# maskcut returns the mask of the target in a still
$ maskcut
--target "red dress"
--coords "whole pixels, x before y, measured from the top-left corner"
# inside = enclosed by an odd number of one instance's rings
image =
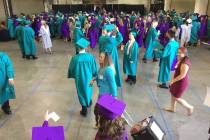
[[[189,69],[185,77],[182,79],[176,82],[171,85],[170,90],[171,93],[174,97],[179,98],[183,95],[184,91],[187,89],[189,81],[188,78]],[[180,75],[181,68],[181,64],[179,64],[175,71],[174,78],[175,78]],[[190,70],[190,62],[188,58],[183,63],[188,65],[189,67]]]

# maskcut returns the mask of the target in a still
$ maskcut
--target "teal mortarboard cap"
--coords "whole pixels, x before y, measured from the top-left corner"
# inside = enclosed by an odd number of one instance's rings
[[[84,49],[90,45],[90,42],[86,39],[84,38],[82,38],[76,42],[76,44],[79,48]]]
[[[27,25],[31,24],[31,21],[27,20],[26,21],[25,19],[24,24]]]
[[[113,24],[108,24],[110,25],[105,25],[103,28],[103,30],[108,30],[106,31],[111,32],[115,29],[115,25]]]

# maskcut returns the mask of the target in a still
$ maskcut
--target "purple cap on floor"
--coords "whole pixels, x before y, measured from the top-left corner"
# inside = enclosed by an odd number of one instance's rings
[[[64,135],[64,127],[62,126],[56,126],[52,127],[33,127],[32,130],[32,140],[65,140]]]
[[[123,101],[118,100],[108,94],[103,94],[105,95],[101,96],[97,103],[97,105],[99,108],[100,115],[102,115],[106,118],[110,120],[112,120],[122,115],[125,109],[126,105]]]

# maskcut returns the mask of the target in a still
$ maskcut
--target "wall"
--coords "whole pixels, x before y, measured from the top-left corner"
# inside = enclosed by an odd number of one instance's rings
[[[202,15],[205,15],[207,11],[208,3],[209,0],[202,0],[202,3],[200,0],[196,0],[195,5],[195,11],[193,12],[198,13]]]
[[[12,2],[13,13],[19,15],[21,13],[30,14],[37,13],[45,11],[44,10],[43,0],[11,0]]]
[[[3,0],[0,0],[0,20],[4,20],[5,18],[5,13],[3,4]]]
[[[171,9],[175,9],[176,11],[180,13],[181,12],[186,12],[187,11],[194,12],[195,6],[195,0],[172,0],[171,3]],[[201,1],[203,0],[199,0]]]
[[[208,9],[207,13],[210,18],[210,0],[209,0],[208,5],[207,9],[208,7]]]

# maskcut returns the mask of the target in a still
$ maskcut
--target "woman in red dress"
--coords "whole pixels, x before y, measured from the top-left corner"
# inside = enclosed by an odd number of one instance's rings
[[[171,100],[171,107],[168,109],[165,110],[171,112],[176,112],[176,104],[177,102],[181,104],[181,105],[187,109],[188,113],[188,115],[191,115],[193,112],[194,107],[188,103],[183,99],[181,97],[185,91],[188,87],[188,83],[189,83],[188,79],[188,75],[190,67],[190,63],[189,58],[187,55],[187,49],[184,47],[180,47],[178,51],[178,60],[177,67],[175,71],[174,78],[171,80],[169,86],[170,84]]]

